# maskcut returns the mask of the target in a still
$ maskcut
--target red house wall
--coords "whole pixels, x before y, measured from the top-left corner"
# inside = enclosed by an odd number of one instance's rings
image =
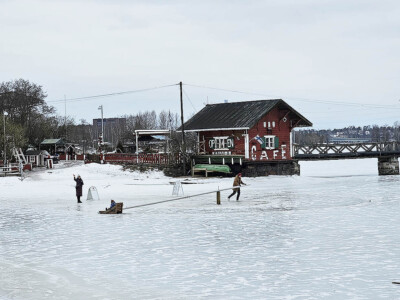
[[[285,123],[282,119],[288,111],[283,111],[276,107],[267,114],[253,127],[246,132],[249,134],[249,160],[254,161],[291,160],[290,151],[291,144],[290,146],[291,121],[288,115]],[[229,152],[233,155],[245,155],[245,138],[246,130],[221,130],[217,131],[199,132],[200,142],[205,140],[205,152],[208,154],[224,154],[220,152]],[[209,147],[209,140],[214,137],[219,137],[222,136],[234,137],[234,149],[224,150],[214,150]],[[279,137],[279,143],[278,148],[272,150],[262,149],[260,143],[254,138],[257,136],[262,137],[269,135],[273,135]],[[271,129],[268,128],[268,121],[271,125]],[[272,122],[275,122],[275,127],[272,127]],[[266,122],[267,127],[264,127],[264,122]]]
[[[231,152],[232,155],[245,155],[245,148],[244,144],[245,138],[243,135],[246,134],[246,130],[222,130],[218,131],[200,132],[200,142],[203,141],[203,137],[205,141],[205,150],[207,154],[217,154],[217,152],[221,152],[227,151]],[[221,137],[223,136],[234,137],[234,149],[224,150],[215,150],[210,148],[209,145],[209,140],[212,138],[217,137]]]
[[[289,116],[286,116],[286,123],[282,119],[288,111],[281,111],[276,107],[263,117],[259,121],[255,126],[248,131],[250,143],[249,147],[250,155],[250,160],[257,161],[286,160],[291,160],[290,151],[290,137],[291,131],[290,124],[291,124]],[[268,135],[278,136],[279,142],[278,148],[270,150],[262,149],[260,144],[254,139],[258,135],[261,137]],[[268,128],[268,121],[271,125],[271,129]],[[275,127],[272,127],[272,122],[275,122]],[[264,122],[266,122],[267,127],[264,127]]]

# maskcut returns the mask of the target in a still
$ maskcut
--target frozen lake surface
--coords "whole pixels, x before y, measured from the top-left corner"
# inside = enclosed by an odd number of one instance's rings
[[[222,192],[222,203],[217,207],[215,193],[156,205],[126,210],[123,215],[98,215],[98,211],[108,206],[111,198],[124,203],[125,207],[173,198],[171,182],[176,180],[155,172],[149,173],[125,172],[118,166],[73,163],[56,165],[54,170],[34,170],[22,181],[17,178],[0,178],[0,299],[271,299],[399,299],[400,287],[391,283],[400,280],[400,236],[397,231],[400,221],[400,176],[377,176],[377,159],[351,160],[301,163],[301,176],[272,176],[261,178],[242,178],[249,186],[243,188],[240,202],[226,199],[230,191]],[[183,184],[185,196],[230,187],[233,178],[192,179],[196,184]],[[83,204],[76,204],[73,174],[80,174],[85,182]],[[101,200],[85,200],[89,186],[96,186]]]

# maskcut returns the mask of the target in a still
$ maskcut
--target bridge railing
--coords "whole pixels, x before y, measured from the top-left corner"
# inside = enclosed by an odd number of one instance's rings
[[[293,148],[294,158],[322,158],[320,159],[338,158],[370,157],[376,157],[384,155],[400,155],[400,142],[366,142],[368,143],[340,144],[330,144],[326,143],[322,144],[306,145],[293,144]]]

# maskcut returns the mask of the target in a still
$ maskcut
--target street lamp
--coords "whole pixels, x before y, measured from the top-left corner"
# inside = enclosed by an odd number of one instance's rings
[[[3,165],[6,166],[6,160],[7,162],[6,155],[6,125],[5,127],[6,118],[5,118],[8,114],[8,112],[4,111],[3,112],[3,119],[4,135],[4,160]]]
[[[103,114],[103,106],[101,105],[97,108],[100,110],[101,110],[102,127],[102,137],[104,137],[104,129]]]
[[[101,110],[102,127],[101,138],[103,144],[104,142],[104,128],[103,113],[103,105],[101,105],[97,108],[100,110]]]

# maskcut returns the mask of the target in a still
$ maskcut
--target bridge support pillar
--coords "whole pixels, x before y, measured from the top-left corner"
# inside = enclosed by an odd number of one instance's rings
[[[397,157],[385,157],[383,158],[378,158],[378,169],[379,175],[399,175],[399,162]]]

